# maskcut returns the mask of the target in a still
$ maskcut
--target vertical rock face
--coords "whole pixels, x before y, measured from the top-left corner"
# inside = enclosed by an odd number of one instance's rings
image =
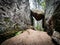
[[[60,45],[60,1],[58,0],[46,0],[46,10],[45,17],[47,28],[46,26],[47,30],[48,33],[50,34],[48,35],[52,35],[52,33],[54,38],[52,38],[56,41],[57,39],[57,43],[59,43]],[[57,36],[55,35],[58,35],[58,39]],[[55,31],[56,31],[56,32],[55,33]],[[59,34],[57,34],[57,33],[58,33]]]
[[[46,26],[47,30],[48,33],[52,32],[52,33],[48,35],[52,35],[53,32],[50,26],[50,22],[49,22],[51,19],[54,11],[56,7],[53,3],[54,3],[54,0],[50,1],[52,0],[47,1],[49,0],[46,0],[46,8],[45,15],[45,19],[47,27]],[[55,7],[54,8],[54,6],[55,6]]]
[[[29,0],[0,0],[0,32],[6,32],[4,31],[9,30],[7,31],[18,28],[21,29],[26,29],[28,25],[31,25],[30,14],[29,4]]]
[[[51,0],[53,1],[49,0],[50,1],[46,0],[46,7],[45,18],[48,30],[50,28],[51,31],[54,29],[59,32],[60,32],[59,29],[60,25],[59,27],[60,23],[59,19],[60,21],[59,17],[60,19],[59,13],[60,15],[59,11],[60,13],[59,9],[60,10],[59,6],[60,8],[60,1],[58,0]],[[58,18],[57,19],[57,17],[58,17]]]

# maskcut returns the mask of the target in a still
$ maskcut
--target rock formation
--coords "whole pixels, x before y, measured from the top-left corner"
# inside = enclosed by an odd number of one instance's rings
[[[4,31],[5,33],[6,31],[9,32],[7,31],[18,30],[22,30],[27,29],[28,25],[31,25],[30,12],[29,4],[29,0],[0,0],[0,31],[2,35]]]
[[[1,45],[54,45],[54,44],[51,39],[50,36],[48,36],[46,32],[39,31],[35,31],[31,29],[27,29],[27,31],[23,32],[23,33],[9,39],[3,42]]]

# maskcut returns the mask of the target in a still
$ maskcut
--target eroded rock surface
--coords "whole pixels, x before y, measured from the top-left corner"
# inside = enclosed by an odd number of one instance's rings
[[[2,43],[1,45],[54,45],[50,37],[51,36],[48,36],[46,32],[39,31],[35,31],[31,29],[27,29],[27,31],[23,32],[23,33],[9,39]]]
[[[25,29],[29,26],[27,25],[31,25],[30,14],[29,4],[29,0],[0,0],[0,32],[2,33],[6,31],[7,31],[11,30],[9,31],[13,30],[17,30],[15,29],[20,30],[20,29],[23,30]]]
[[[46,8],[45,15],[46,27],[47,25],[46,29],[49,35],[52,36],[55,41],[60,44],[60,0],[46,0]]]

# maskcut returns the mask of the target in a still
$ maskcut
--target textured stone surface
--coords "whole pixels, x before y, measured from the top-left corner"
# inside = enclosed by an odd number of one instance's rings
[[[46,5],[45,18],[46,23],[47,27],[48,28],[46,29],[51,31],[55,29],[56,31],[60,32],[59,28],[60,30],[60,25],[59,27],[60,23],[60,19],[58,18],[60,18],[59,13],[60,15],[59,11],[60,13],[60,7],[59,9],[60,5],[60,1],[58,0],[51,0],[53,1],[49,0],[50,1],[46,0]]]
[[[60,45],[60,33],[56,31],[54,31],[53,34],[52,39],[58,43]]]
[[[54,44],[51,39],[49,35],[48,37],[48,34],[45,32],[39,31],[35,31],[31,29],[27,29],[27,31],[23,32],[23,33],[9,39],[3,42],[1,45],[54,45]]]
[[[31,25],[31,20],[30,20],[30,9],[29,9],[29,0],[0,0],[0,31],[2,33],[6,31],[8,32],[10,30],[11,32],[12,30],[20,30],[20,29],[23,30],[26,29],[29,25]],[[8,31],[7,30],[8,30]]]
[[[47,27],[46,27],[48,34],[53,36],[53,38],[57,43],[60,43],[60,0],[46,0],[46,3],[47,5],[46,4],[45,21],[46,21],[46,25]],[[56,39],[56,34],[59,37]],[[58,34],[56,32],[54,33],[54,30],[58,32]],[[53,33],[54,35],[52,35]],[[59,39],[58,39],[59,38]],[[57,41],[56,40],[57,40]]]

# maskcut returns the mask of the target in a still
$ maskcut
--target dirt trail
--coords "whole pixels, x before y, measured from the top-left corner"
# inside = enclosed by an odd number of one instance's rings
[[[39,31],[35,31],[31,29],[27,29],[27,31],[26,31],[21,34],[11,38],[12,39],[9,39],[2,43],[1,45],[54,45],[51,40],[50,36],[48,36],[46,32]]]

